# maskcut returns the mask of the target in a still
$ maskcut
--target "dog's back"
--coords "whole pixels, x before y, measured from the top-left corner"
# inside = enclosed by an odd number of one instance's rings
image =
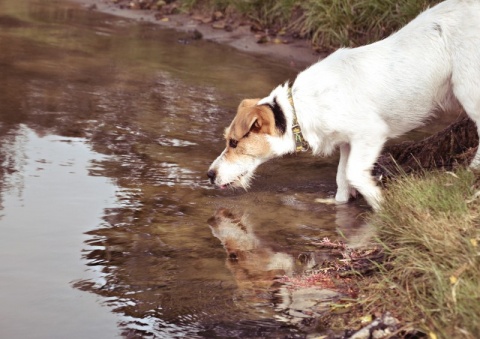
[[[373,44],[353,49],[341,49],[298,75],[294,88],[298,110],[299,120],[305,121],[305,126],[321,123],[323,132],[329,129],[336,132],[346,128],[349,135],[355,132],[362,133],[362,127],[381,121],[385,122],[389,138],[395,137],[422,125],[429,116],[438,108],[445,110],[456,109],[458,105],[457,98],[468,113],[476,111],[471,102],[470,96],[478,98],[480,85],[480,1],[470,0],[450,0],[436,6],[428,11],[424,12],[402,29],[388,38]],[[308,107],[319,107],[313,111]]]
[[[400,135],[420,126],[439,109],[446,110],[462,107],[472,120],[480,127],[480,0],[448,0],[424,12],[398,32],[379,42],[353,49],[341,49],[298,75],[293,86],[293,97],[300,126],[314,153],[327,154],[339,145],[341,155],[337,178],[338,189],[336,199],[339,203],[348,201],[353,187],[359,191],[375,209],[381,204],[381,193],[370,176],[370,171],[386,140]],[[480,169],[480,147],[471,164],[472,168]]]
[[[410,100],[416,104],[413,108],[413,114],[423,113],[427,115],[437,108],[444,110],[455,109],[459,108],[457,98],[467,111],[472,114],[472,110],[465,107],[466,99],[461,91],[464,86],[468,86],[477,93],[472,96],[479,97],[478,89],[480,88],[480,0],[450,0],[441,3],[429,10],[421,13],[417,18],[391,37],[388,41],[390,50],[397,53],[402,57],[395,61],[401,65],[404,59],[411,66],[410,70],[400,66],[399,78],[406,78],[410,83],[409,89],[402,100]],[[426,104],[429,98],[433,107],[422,106],[416,97]],[[399,88],[395,84],[393,78],[392,89]]]

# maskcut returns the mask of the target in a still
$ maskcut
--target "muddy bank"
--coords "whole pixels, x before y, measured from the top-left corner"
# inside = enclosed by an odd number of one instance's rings
[[[97,11],[122,17],[157,24],[163,27],[176,30],[185,33],[185,39],[180,42],[185,43],[190,43],[200,36],[194,32],[199,32],[203,39],[230,46],[241,51],[277,59],[286,62],[291,66],[300,70],[317,61],[324,56],[313,51],[309,43],[305,40],[295,39],[290,40],[288,44],[271,42],[259,43],[257,38],[248,25],[241,25],[230,31],[223,29],[216,29],[209,25],[201,22],[186,14],[173,14],[163,19],[156,18],[156,11],[146,10],[141,10],[121,9],[110,1],[102,0],[71,0],[81,4],[93,11]]]

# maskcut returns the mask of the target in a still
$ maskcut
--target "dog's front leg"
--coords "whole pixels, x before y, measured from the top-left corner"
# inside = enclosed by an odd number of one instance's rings
[[[335,196],[335,200],[337,204],[343,204],[348,202],[351,196],[356,197],[356,190],[352,187],[350,185],[348,181],[346,172],[348,160],[350,152],[350,146],[347,142],[340,145],[340,158],[336,178],[337,188],[337,192]]]
[[[375,211],[379,210],[382,202],[382,194],[380,189],[376,184],[371,174],[371,171],[375,162],[380,154],[386,139],[378,138],[376,143],[368,142],[360,142],[352,143],[346,169],[346,173],[347,181],[362,194],[368,203]]]

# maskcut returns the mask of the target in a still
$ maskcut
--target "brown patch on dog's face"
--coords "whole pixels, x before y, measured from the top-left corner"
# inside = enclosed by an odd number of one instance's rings
[[[239,105],[236,116],[229,127],[225,130],[225,137],[227,144],[227,148],[226,159],[230,161],[235,161],[234,157],[243,155],[256,156],[266,156],[269,152],[269,146],[265,136],[268,135],[275,135],[276,132],[273,112],[268,105],[256,105],[260,99],[245,99]]]
[[[258,240],[249,226],[248,222],[245,219],[242,214],[239,215],[225,208],[220,208],[215,212],[214,216],[209,219],[208,223],[212,231],[213,235],[219,239],[227,252],[228,253],[234,253],[237,257],[237,252],[253,250],[258,247]]]
[[[274,135],[275,133],[275,124],[273,112],[267,105],[262,105],[258,106],[256,105],[260,99],[245,99],[240,104],[237,110],[237,113],[229,128],[227,130],[227,141],[229,138],[239,141],[249,133],[251,132],[256,133],[260,133]]]
[[[233,225],[237,225],[246,232],[246,228],[242,225],[241,220],[241,215],[237,215],[235,214],[230,210],[226,208],[219,208],[212,217],[207,220],[207,223],[212,227],[216,229],[218,229],[220,225],[224,224],[227,219],[229,223]]]
[[[231,271],[243,296],[252,292],[252,296],[257,297],[259,290],[266,291],[275,283],[275,278],[286,274],[292,274],[295,263],[292,255],[284,252],[276,252],[269,246],[261,241],[254,232],[254,227],[249,220],[248,216],[231,211],[225,208],[219,208],[208,222],[212,231],[213,236],[220,240],[226,252],[226,265]]]

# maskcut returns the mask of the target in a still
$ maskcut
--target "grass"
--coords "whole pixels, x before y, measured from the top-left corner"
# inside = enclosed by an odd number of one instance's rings
[[[205,12],[211,11],[209,12],[219,11],[228,14],[237,14],[249,19],[266,29],[276,26],[283,26],[288,25],[288,21],[293,9],[299,1],[297,0],[245,0],[241,1],[231,0],[178,0],[184,10],[189,11],[196,9],[199,9]]]
[[[314,47],[321,50],[331,50],[343,46],[354,47],[386,37],[404,25],[426,8],[440,2],[439,0],[277,0],[178,0],[184,10],[200,9],[228,13],[236,13],[250,19],[264,29],[283,30],[288,30],[293,34],[305,38],[310,39]]]
[[[314,45],[327,48],[335,48],[341,46],[348,46],[352,47],[378,40],[389,35],[403,26],[429,5],[439,1],[397,0],[325,0],[321,1],[315,0],[302,1],[300,7],[303,13],[291,26],[303,36],[309,37]]]
[[[476,177],[470,170],[460,170],[455,173],[442,172],[405,176],[390,183],[386,192],[385,203],[380,212],[372,216],[370,221],[378,228],[378,240],[384,247],[389,259],[373,283],[362,287],[367,296],[362,301],[365,309],[374,312],[393,311],[397,317],[429,334],[431,338],[475,338],[480,332],[480,192]]]

